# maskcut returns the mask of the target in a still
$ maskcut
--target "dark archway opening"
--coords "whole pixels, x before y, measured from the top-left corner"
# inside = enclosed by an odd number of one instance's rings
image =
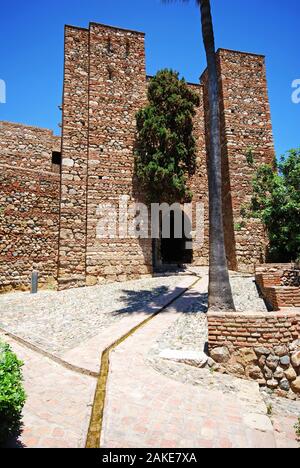
[[[161,263],[164,265],[172,265],[191,264],[193,260],[192,235],[192,226],[189,217],[181,210],[176,212],[172,211],[162,219],[161,238],[160,247]]]

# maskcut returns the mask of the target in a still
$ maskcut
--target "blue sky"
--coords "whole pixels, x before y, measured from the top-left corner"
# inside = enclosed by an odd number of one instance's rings
[[[28,0],[24,2],[13,0],[2,3],[0,13],[0,79],[5,80],[7,87],[7,104],[0,104],[0,119],[24,123],[53,129],[58,135],[60,131],[57,125],[61,117],[58,107],[61,103],[63,70],[63,46],[64,24],[71,24],[86,27],[92,21],[139,30],[146,32],[147,74],[153,74],[159,69],[167,67],[180,71],[188,81],[197,81],[205,66],[205,58],[201,37],[199,14],[194,2],[164,4],[159,0]],[[299,23],[299,0],[288,0],[284,3],[277,0],[212,0],[217,48],[221,47],[265,54],[267,58],[267,72],[276,150],[278,155],[292,147],[300,147],[299,131],[300,119],[300,105],[291,103],[292,81],[300,78]]]

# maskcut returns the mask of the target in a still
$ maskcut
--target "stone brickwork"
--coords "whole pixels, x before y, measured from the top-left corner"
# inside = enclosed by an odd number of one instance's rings
[[[59,285],[61,289],[78,286],[85,286],[86,272],[86,250],[87,198],[88,144],[88,121],[89,117],[88,108],[88,67],[89,35],[87,30],[66,26],[65,31],[65,62],[63,100],[62,154],[60,214],[59,257],[59,268],[58,273]]]
[[[1,189],[0,196],[0,292],[5,292],[14,289],[28,290],[30,286],[30,275],[33,270],[38,270],[40,274],[40,286],[50,285],[55,286],[57,275],[58,239],[59,219],[59,197],[60,177],[52,163],[52,152],[60,150],[60,138],[55,137],[52,132],[22,125],[0,122],[0,185]]]
[[[65,80],[63,114],[62,159],[62,185],[59,283],[61,288],[72,286],[91,285],[109,281],[123,281],[152,273],[152,240],[139,240],[132,238],[98,238],[97,227],[101,217],[100,205],[110,204],[118,209],[120,196],[126,197],[123,202],[129,205],[144,201],[134,170],[134,149],[136,133],[135,115],[147,102],[147,81],[145,67],[144,33],[135,32],[91,23],[89,30],[66,27],[65,66]],[[204,246],[195,239],[193,255],[194,265],[207,264],[208,258],[208,206],[203,88],[199,85],[191,85],[200,95],[200,105],[197,110],[194,133],[197,143],[197,171],[189,182],[194,193],[193,208],[194,232],[196,228],[196,202],[204,202],[205,241]],[[80,153],[77,149],[76,138],[80,138]],[[80,127],[81,132],[73,133]],[[74,140],[68,140],[71,134]],[[77,55],[81,59],[75,61]],[[78,105],[73,104],[78,100]]]
[[[91,23],[87,29],[70,26],[65,27],[65,56],[62,125],[62,140],[49,131],[0,122],[0,163],[32,171],[33,188],[28,191],[27,202],[31,203],[31,190],[42,193],[41,176],[51,184],[48,200],[50,214],[57,211],[57,199],[59,204],[59,227],[54,223],[52,240],[45,240],[44,245],[51,250],[51,276],[58,280],[60,289],[131,279],[151,274],[153,270],[152,240],[139,240],[133,237],[99,236],[99,221],[104,217],[100,206],[108,204],[116,208],[121,195],[127,205],[143,202],[145,197],[135,176],[134,153],[136,130],[135,113],[147,103],[147,80],[145,68],[144,33]],[[267,243],[263,227],[259,221],[241,218],[241,210],[251,197],[251,180],[257,166],[263,162],[272,162],[274,155],[264,58],[261,56],[220,49],[217,54],[220,79],[222,140],[224,220],[227,256],[231,270],[254,271],[254,264],[264,262]],[[194,133],[197,144],[197,171],[188,181],[193,193],[193,236],[196,230],[196,203],[203,203],[204,239],[193,239],[193,265],[208,265],[209,244],[207,163],[209,139],[207,89],[207,76],[204,72],[201,85],[189,84],[200,94],[200,103],[194,123]],[[13,271],[15,280],[23,282],[29,271],[28,264]],[[61,168],[54,164],[50,154],[61,151],[62,161]],[[30,179],[29,173],[23,171],[24,179],[18,174],[20,184],[27,187]],[[53,242],[58,237],[58,256],[55,261]],[[43,198],[44,205],[40,215],[44,217],[47,201]],[[35,223],[44,224],[46,220],[39,220],[37,213]],[[61,185],[59,194],[59,176],[54,172],[61,172]],[[11,204],[18,203],[13,195]],[[3,225],[5,230],[8,222],[5,218]],[[10,186],[10,176],[5,180]],[[53,265],[57,263],[57,275]],[[129,211],[128,220],[133,220]],[[9,275],[6,284],[11,282]]]
[[[203,221],[204,226],[203,239],[194,239],[193,244],[193,265],[200,266],[208,265],[209,253],[209,216],[208,193],[207,160],[207,150],[206,143],[204,101],[204,89],[203,85],[199,86],[195,85],[189,85],[192,89],[200,94],[200,105],[196,110],[196,114],[194,120],[194,136],[196,140],[196,148],[197,154],[195,174],[191,176],[189,183],[190,188],[193,194],[192,208],[193,212],[193,224],[192,228],[194,233],[196,230],[196,207],[198,203],[203,205]]]
[[[241,211],[250,203],[252,194],[252,180],[258,166],[263,163],[272,164],[275,156],[269,102],[267,92],[265,60],[263,56],[221,49],[217,53],[220,81],[222,141],[223,177],[224,182],[223,191],[225,238],[228,259],[231,269],[236,270],[254,272],[254,264],[264,262],[266,253],[267,241],[263,226],[258,220],[243,218]],[[207,95],[207,71],[202,78]],[[208,127],[208,112],[206,118]]]
[[[288,311],[284,312],[260,313],[220,313],[208,312],[209,350],[212,358],[218,365],[215,370],[258,381],[260,385],[279,390],[283,396],[300,395],[300,312]]]
[[[89,33],[90,37],[89,100],[90,117],[89,126],[89,159],[88,192],[87,249],[87,280],[90,285],[104,281],[123,281],[152,273],[152,263],[151,240],[139,240],[132,238],[119,238],[118,232],[115,238],[97,236],[97,226],[101,218],[99,206],[109,203],[115,208],[119,220],[120,215],[119,198],[127,196],[126,203],[130,204],[142,201],[134,176],[134,149],[136,130],[135,116],[138,110],[146,104],[146,94],[147,90],[145,64],[144,33],[111,28],[96,24],[91,24]]]
[[[22,168],[32,170],[53,172],[52,161],[52,152],[56,151],[60,153],[61,147],[61,138],[53,135],[53,132],[49,130],[15,123],[0,121],[0,164],[18,168]]]

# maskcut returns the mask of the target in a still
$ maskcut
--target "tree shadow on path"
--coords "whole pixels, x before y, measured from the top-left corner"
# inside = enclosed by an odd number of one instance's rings
[[[185,292],[184,288],[177,287],[172,289],[166,286],[162,286],[151,290],[144,291],[122,290],[124,294],[121,299],[127,306],[112,313],[115,315],[129,315],[141,313],[145,313],[151,315],[167,304],[175,298],[174,303],[173,301],[170,305],[171,310],[180,313],[206,313],[208,305],[208,293],[201,293],[194,290],[190,290]]]

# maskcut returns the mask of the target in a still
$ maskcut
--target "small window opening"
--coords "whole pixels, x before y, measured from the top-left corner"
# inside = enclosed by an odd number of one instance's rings
[[[128,58],[130,54],[130,43],[128,39],[127,38],[126,44],[126,48],[125,57]]]
[[[61,152],[52,152],[52,171],[55,172],[60,173],[61,168],[62,160]]]
[[[107,43],[107,52],[109,53],[113,53],[112,42],[110,37],[109,36]]]

